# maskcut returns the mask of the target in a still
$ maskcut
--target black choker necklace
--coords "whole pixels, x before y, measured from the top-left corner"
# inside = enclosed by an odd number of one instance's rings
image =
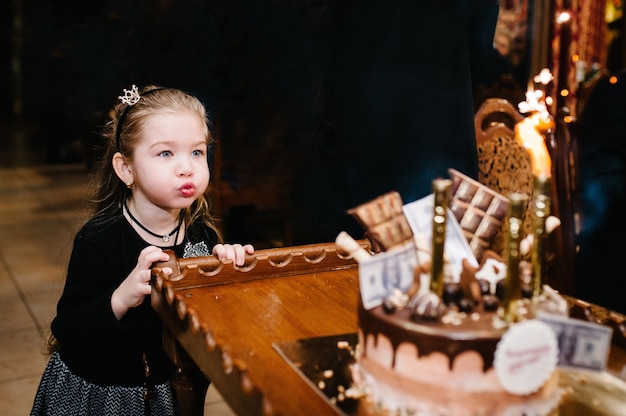
[[[173,244],[176,244],[176,240],[178,240],[178,234],[182,224],[182,216],[183,215],[179,216],[179,221],[176,227],[168,234],[164,235],[160,235],[151,231],[142,224],[133,216],[128,207],[126,201],[124,201],[124,207],[128,215],[132,221],[136,224],[143,230],[149,234],[153,236],[158,238],[162,238],[164,242],[169,242],[172,235],[176,234],[176,238]]]

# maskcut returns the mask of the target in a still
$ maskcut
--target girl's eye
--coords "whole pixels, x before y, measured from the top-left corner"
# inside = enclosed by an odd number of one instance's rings
[[[192,153],[193,156],[203,156],[205,154],[204,150],[194,150]]]
[[[159,156],[164,157],[168,157],[172,156],[172,153],[169,151],[163,151],[159,153]]]

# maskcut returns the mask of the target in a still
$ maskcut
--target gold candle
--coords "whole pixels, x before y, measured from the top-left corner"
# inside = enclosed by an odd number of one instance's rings
[[[443,293],[444,261],[444,249],[446,234],[447,212],[450,196],[451,181],[444,179],[434,179],[432,187],[434,195],[432,231],[431,271],[431,276],[430,287],[431,291],[441,297]]]
[[[520,244],[523,237],[523,216],[528,198],[525,194],[515,193],[509,197],[510,205],[507,226],[506,263],[506,276],[503,305],[504,309],[504,320],[510,323],[515,321],[516,315],[515,303],[521,298],[521,284],[519,272],[520,256]]]
[[[532,273],[532,284],[533,296],[539,296],[542,292],[545,263],[545,244],[547,236],[546,225],[546,219],[550,213],[550,177],[541,175],[534,178],[534,188],[532,209],[533,221],[532,225],[533,229],[533,246],[531,255]]]

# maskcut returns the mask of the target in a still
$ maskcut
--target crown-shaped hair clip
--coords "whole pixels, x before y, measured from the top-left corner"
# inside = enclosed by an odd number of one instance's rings
[[[124,95],[122,96],[118,96],[118,100],[119,98],[123,104],[124,103],[128,105],[129,106],[131,106],[135,104],[139,101],[141,97],[138,90],[137,85],[133,84],[130,90],[124,89]]]

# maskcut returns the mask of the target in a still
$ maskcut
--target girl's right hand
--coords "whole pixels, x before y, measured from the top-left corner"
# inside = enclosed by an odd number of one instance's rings
[[[115,316],[119,320],[124,316],[129,309],[139,306],[143,301],[146,295],[151,294],[151,268],[154,262],[165,261],[169,260],[169,255],[159,248],[154,246],[148,246],[140,252],[136,266],[126,278],[112,294],[111,303],[112,309]],[[171,268],[165,268],[161,271],[166,274],[172,274]]]
[[[243,266],[245,262],[246,256],[247,254],[250,255],[254,254],[254,247],[250,244],[243,245],[239,244],[217,244],[213,247],[212,254],[215,256],[221,261],[232,260],[238,266]]]

